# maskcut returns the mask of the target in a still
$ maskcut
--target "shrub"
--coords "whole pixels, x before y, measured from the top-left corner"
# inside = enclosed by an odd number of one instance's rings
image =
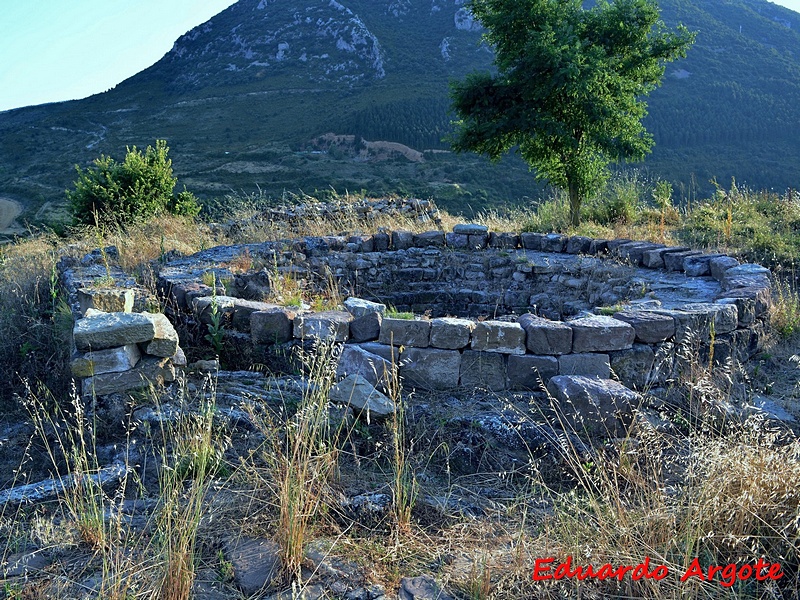
[[[81,225],[107,225],[118,226],[167,212],[174,214],[196,216],[201,209],[192,193],[185,190],[175,195],[174,190],[177,180],[173,175],[171,160],[167,157],[169,149],[164,140],[157,140],[155,147],[148,146],[144,153],[135,147],[127,149],[125,160],[120,163],[104,155],[94,161],[93,166],[85,170],[77,166],[78,178],[74,184],[74,190],[66,191],[74,224]]]

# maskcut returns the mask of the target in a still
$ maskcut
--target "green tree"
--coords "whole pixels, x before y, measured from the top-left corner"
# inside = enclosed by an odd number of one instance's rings
[[[92,166],[85,170],[77,166],[78,178],[74,183],[74,189],[66,191],[74,224],[94,224],[123,225],[137,220],[166,212],[194,216],[199,213],[200,208],[193,194],[185,190],[175,194],[174,189],[178,180],[173,176],[172,162],[168,157],[169,150],[165,140],[157,140],[155,147],[148,146],[144,154],[135,147],[128,148],[124,161],[120,163],[104,155],[94,161]]]
[[[600,189],[608,177],[608,163],[624,160],[642,160],[654,142],[640,122],[647,113],[643,97],[661,83],[666,63],[684,55],[695,37],[682,26],[671,32],[664,27],[657,5],[651,0],[599,0],[590,8],[584,8],[582,0],[470,0],[469,9],[487,30],[483,38],[495,49],[496,75],[477,73],[451,85],[451,98],[460,121],[453,145],[456,151],[475,151],[496,160],[515,147],[539,178],[569,191],[571,225],[579,225],[581,200]]]

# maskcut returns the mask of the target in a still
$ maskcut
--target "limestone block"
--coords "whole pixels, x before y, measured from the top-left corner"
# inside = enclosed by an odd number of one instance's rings
[[[694,250],[687,250],[683,251],[674,251],[666,253],[663,256],[665,268],[670,271],[683,272],[685,259],[689,257],[701,255],[702,252]]]
[[[460,377],[460,385],[466,387],[475,387],[498,391],[506,388],[506,376],[505,359],[502,354],[487,352],[480,352],[465,350],[461,356]]]
[[[134,293],[132,289],[114,288],[82,288],[77,291],[77,298],[79,303],[81,315],[85,314],[86,310],[91,308],[105,312],[131,312],[133,308],[134,298]]]
[[[720,284],[724,291],[747,287],[771,287],[770,274],[769,269],[757,264],[746,263],[738,266],[727,269],[720,280]]]
[[[170,321],[163,313],[140,313],[147,318],[153,323],[155,331],[153,339],[143,348],[146,354],[161,357],[171,357],[175,355],[178,349],[179,338],[177,333]]]
[[[519,247],[520,242],[520,238],[518,234],[511,232],[492,232],[489,237],[489,246],[493,248],[500,248],[513,249]]]
[[[469,236],[464,234],[452,233],[448,233],[446,236],[446,243],[448,247],[453,248],[467,248],[469,244]]]
[[[381,330],[379,338],[379,342],[385,344],[390,344],[396,346],[406,346],[420,348],[425,348],[429,346],[430,336],[431,322],[426,320],[409,320],[393,318],[384,318],[381,324]]]
[[[219,295],[213,296],[196,297],[192,301],[192,306],[193,312],[200,322],[204,324],[210,324],[212,320],[212,316],[215,309],[220,319],[231,319],[234,311],[237,298]]]
[[[684,259],[683,269],[687,276],[697,277],[710,275],[710,262],[712,259],[722,257],[723,255],[717,253],[715,254],[701,254],[688,257]]]
[[[562,355],[558,357],[559,365],[559,375],[575,375],[605,379],[610,378],[610,358],[608,354],[598,353],[579,353]]]
[[[391,245],[394,250],[402,250],[410,248],[413,246],[413,241],[414,235],[411,231],[403,230],[392,231],[391,238]]]
[[[376,312],[372,312],[356,318],[350,324],[350,339],[355,342],[363,342],[377,340],[380,334],[382,319],[381,313]]]
[[[175,368],[170,358],[164,358],[144,356],[134,368],[123,372],[101,374],[86,378],[82,382],[82,396],[103,395],[131,391],[146,388],[151,385],[161,385],[174,381],[175,377]]]
[[[585,254],[589,252],[592,240],[591,238],[583,236],[572,236],[568,238],[565,250],[567,254]]]
[[[541,240],[541,250],[545,252],[554,252],[559,253],[564,252],[566,245],[567,237],[560,234],[552,233],[544,236]]]
[[[484,225],[474,224],[456,224],[453,228],[453,233],[457,234],[468,235],[481,235],[488,234],[488,227]]]
[[[667,254],[677,252],[683,252],[691,249],[687,247],[682,246],[678,247],[672,247],[658,248],[646,251],[643,256],[642,261],[643,266],[648,268],[659,269],[665,268],[664,256]]]
[[[142,356],[136,344],[128,344],[121,347],[88,352],[73,359],[71,363],[71,370],[74,377],[80,378],[107,373],[126,371],[133,368]]]
[[[325,311],[297,316],[293,321],[293,334],[296,339],[314,339],[339,342],[347,341],[349,333],[349,324],[353,317],[349,312],[341,311]]]
[[[143,343],[151,341],[155,334],[155,327],[152,321],[141,314],[119,312],[107,313],[89,310],[86,317],[76,321],[73,331],[73,335],[76,347],[80,352],[119,347],[129,344]]]
[[[468,248],[474,250],[486,248],[488,241],[489,236],[486,232],[482,234],[472,234],[468,236]]]
[[[398,366],[400,362],[400,350],[397,346],[392,346],[376,342],[368,342],[364,343],[360,343],[359,347],[372,354],[374,354]]]
[[[440,318],[431,320],[430,342],[430,346],[443,349],[459,349],[467,347],[469,345],[471,333],[475,327],[475,322],[467,319],[451,318]]]
[[[589,352],[601,352],[625,349],[631,347],[635,338],[635,330],[630,324],[607,316],[595,315],[588,317],[573,320],[568,323],[573,331],[573,342],[572,349],[574,353]]]
[[[614,318],[627,323],[634,327],[636,341],[647,343],[655,343],[667,340],[673,337],[675,333],[675,322],[673,316],[642,310],[624,310],[614,314]]]
[[[380,232],[373,235],[373,250],[376,252],[384,252],[388,250],[390,245],[390,236],[386,233]]]
[[[353,297],[349,297],[344,302],[345,309],[352,314],[355,319],[369,314],[376,313],[384,316],[386,309],[386,305],[385,304],[373,302],[359,298]]]
[[[725,303],[690,303],[682,305],[680,309],[684,312],[698,313],[703,315],[702,325],[704,334],[707,328],[710,336],[710,327],[712,323],[715,336],[729,333],[737,328],[738,322],[738,311],[736,307]]]
[[[236,298],[234,304],[232,323],[233,328],[239,331],[250,333],[251,321],[251,317],[252,313],[260,311],[267,311],[281,308],[277,305],[263,302],[247,300]]]
[[[711,276],[716,280],[719,281],[723,278],[725,272],[729,269],[740,265],[738,260],[732,257],[724,255],[720,255],[720,256],[713,258],[709,261],[709,268]]]
[[[293,324],[296,314],[295,312],[284,308],[274,308],[264,311],[256,311],[250,314],[250,331],[253,344],[260,345],[280,344],[290,341],[293,337]]]
[[[346,344],[343,348],[338,361],[336,374],[337,378],[343,378],[349,375],[358,374],[371,383],[373,386],[386,389],[390,386],[392,378],[392,363],[388,360],[370,352],[357,345]]]
[[[509,354],[525,354],[525,348],[526,338],[525,331],[519,323],[500,321],[481,321],[476,323],[475,328],[472,333],[471,350]]]
[[[509,355],[507,365],[507,372],[508,388],[512,390],[532,390],[543,391],[546,384],[550,378],[557,375],[559,370],[558,359],[553,356],[539,356],[527,354],[525,355]]]
[[[615,381],[574,376],[557,376],[552,378],[548,384],[548,390],[553,397],[556,404],[555,408],[564,416],[567,423],[578,433],[585,433],[592,437],[624,437],[633,419],[633,412],[640,404],[641,398],[638,394]]]
[[[663,245],[644,242],[629,242],[616,247],[616,253],[621,259],[626,261],[635,266],[640,266],[643,261],[645,253],[665,247]]]
[[[626,238],[618,238],[607,241],[607,246],[609,253],[616,254],[619,247],[632,242],[633,240]]]
[[[426,247],[433,246],[442,247],[445,243],[445,236],[443,232],[434,230],[413,235],[413,247]]]
[[[395,405],[393,401],[379,391],[366,379],[360,375],[354,373],[332,386],[329,393],[329,398],[332,402],[348,405],[354,409],[357,415],[360,414],[367,418],[374,417],[383,418],[394,413]]]
[[[400,374],[404,385],[436,390],[445,390],[457,387],[459,382],[461,355],[458,351],[426,348],[412,348],[407,349],[401,356],[400,365]]]
[[[608,240],[600,239],[595,239],[591,241],[589,249],[589,254],[594,255],[603,255],[608,253]]]
[[[551,321],[531,314],[521,315],[518,321],[526,333],[526,346],[528,350],[537,355],[554,355],[567,354],[572,351],[572,328],[560,321]]]
[[[533,250],[538,251],[542,250],[542,241],[546,234],[539,233],[535,233],[527,232],[521,234],[521,242],[523,247],[528,250]]]
[[[641,390],[652,382],[651,375],[655,360],[655,354],[651,346],[647,344],[635,344],[632,348],[610,353],[610,365],[612,370],[623,384],[629,387]]]

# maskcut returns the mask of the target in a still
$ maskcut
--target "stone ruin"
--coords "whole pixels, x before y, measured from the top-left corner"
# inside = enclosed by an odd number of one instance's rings
[[[222,333],[240,355],[260,364],[269,364],[269,356],[294,345],[323,340],[340,346],[337,374],[348,386],[365,386],[378,398],[397,368],[404,387],[443,390],[465,387],[505,390],[547,391],[559,402],[594,406],[602,411],[605,429],[618,432],[626,425],[617,408],[635,404],[638,391],[664,384],[699,364],[727,368],[746,361],[763,347],[767,334],[772,281],[769,269],[721,254],[630,240],[600,240],[555,234],[491,232],[481,225],[457,225],[452,232],[385,231],[370,235],[312,237],[215,248],[155,265],[157,298],[122,273],[89,256],[80,264],[61,263],[60,270],[76,315],[72,369],[85,395],[101,395],[172,382],[187,361],[175,331],[206,330],[217,311]],[[322,287],[333,284],[349,293],[343,310],[314,312],[305,306],[288,306],[265,302],[278,275],[289,275]],[[145,308],[164,305],[164,314],[147,312]]]

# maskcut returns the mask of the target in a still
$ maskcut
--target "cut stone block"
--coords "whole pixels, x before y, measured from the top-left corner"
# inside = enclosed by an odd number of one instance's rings
[[[538,233],[533,233],[527,232],[521,234],[521,243],[525,249],[538,251],[542,250],[542,241],[546,234]]]
[[[250,314],[250,331],[253,344],[260,345],[264,345],[279,344],[287,342],[293,339],[293,322],[296,315],[294,312],[283,308],[276,308],[265,311],[256,311]]]
[[[411,248],[413,245],[413,240],[414,236],[413,232],[405,230],[397,230],[391,232],[391,245],[394,250],[403,250]]]
[[[551,321],[531,314],[521,315],[518,321],[526,333],[526,346],[528,350],[537,355],[554,355],[567,354],[572,351],[573,332],[571,327],[559,321]]]
[[[689,257],[701,255],[702,252],[694,250],[687,250],[683,251],[671,251],[664,254],[663,256],[665,268],[670,271],[683,272],[685,259]]]
[[[543,391],[549,379],[558,374],[559,369],[558,360],[555,356],[538,356],[526,354],[522,356],[512,355],[508,356],[507,369],[508,388],[512,390],[532,390]]]
[[[608,354],[594,353],[578,353],[559,356],[559,375],[574,375],[606,379],[610,377],[610,358]]]
[[[385,344],[390,344],[396,346],[404,346],[420,348],[425,348],[429,346],[430,338],[431,322],[426,320],[410,320],[391,318],[384,318],[381,324],[381,330],[379,338],[379,342]]]
[[[344,302],[345,309],[352,314],[354,318],[362,317],[371,314],[376,313],[381,315],[385,314],[386,308],[385,304],[373,302],[359,298],[353,297],[349,297]]]
[[[400,365],[400,352],[399,348],[375,342],[368,342],[364,343],[360,343],[359,347],[372,354],[374,354],[396,365]]]
[[[627,323],[634,327],[636,341],[647,343],[656,343],[667,340],[673,337],[675,333],[675,322],[673,316],[641,310],[626,310],[614,314],[614,318]]]
[[[467,235],[480,235],[488,233],[488,227],[484,225],[474,224],[456,224],[453,228],[453,233]]]
[[[438,231],[428,231],[413,236],[413,245],[416,247],[427,247],[431,246],[442,247],[445,243],[445,236],[444,232]]]
[[[114,393],[121,393],[146,388],[152,385],[161,385],[175,381],[175,368],[170,358],[163,358],[146,356],[142,358],[134,368],[123,372],[101,374],[86,378],[82,382],[82,393],[84,397],[108,395]]]
[[[386,389],[390,386],[392,378],[392,362],[382,357],[371,353],[359,346],[349,344],[344,346],[338,361],[336,374],[337,378],[342,378],[356,374],[360,375],[375,387]]]
[[[552,233],[544,236],[541,240],[541,250],[545,252],[551,252],[562,253],[566,249],[567,237],[559,234]]]
[[[126,371],[133,368],[142,356],[136,344],[129,344],[121,347],[89,352],[84,355],[74,358],[71,363],[71,369],[73,376],[78,378],[89,377],[101,374]]]
[[[293,322],[294,326],[293,334],[296,339],[314,339],[328,341],[342,342],[348,339],[350,322],[353,317],[349,312],[341,311],[325,311],[317,313],[296,316]]]
[[[114,312],[125,312],[129,313],[133,310],[134,297],[134,293],[132,289],[112,288],[82,288],[77,291],[77,298],[79,303],[81,315],[85,314],[86,310],[90,308],[109,313]]]
[[[687,276],[697,277],[710,275],[710,262],[712,259],[721,257],[723,255],[717,254],[699,254],[701,255],[690,256],[684,259],[683,269]]]
[[[740,265],[738,260],[729,256],[721,255],[721,256],[713,258],[709,261],[709,268],[711,276],[716,280],[720,282],[728,268],[729,269]]]
[[[462,355],[460,370],[460,386],[484,388],[494,391],[506,389],[506,377],[505,360],[502,354],[487,352],[480,352],[465,350]]]
[[[350,338],[355,342],[363,342],[376,340],[379,338],[382,322],[382,317],[380,312],[371,312],[355,318],[350,324]]]
[[[401,356],[400,367],[400,374],[404,385],[436,390],[445,390],[457,387],[459,382],[461,355],[458,351],[426,348],[412,348],[407,349]]]
[[[623,350],[610,353],[610,362],[611,368],[615,374],[624,385],[640,390],[645,388],[648,384],[652,383],[651,374],[655,360],[655,354],[651,346],[647,344],[635,344],[631,349]]]
[[[703,315],[704,332],[706,327],[708,327],[710,336],[710,326],[713,322],[714,335],[722,335],[731,332],[737,328],[738,322],[738,311],[735,306],[723,303],[691,303],[682,305],[680,310],[684,312],[698,313]],[[707,321],[708,326],[704,325]]]
[[[509,232],[492,232],[489,237],[489,246],[493,248],[498,248],[513,249],[519,247],[520,242],[520,238],[518,234]]]
[[[236,330],[249,333],[251,326],[251,317],[252,313],[260,311],[268,311],[281,308],[277,305],[263,302],[247,300],[236,298],[234,302],[234,307],[232,321],[232,325]]]
[[[572,351],[576,353],[587,352],[601,352],[625,349],[632,346],[636,335],[633,327],[628,323],[606,316],[597,315],[569,321],[569,325],[573,331]]]
[[[767,268],[756,264],[746,263],[738,266],[727,269],[720,280],[720,284],[723,290],[730,290],[747,287],[771,287],[771,272]]]
[[[194,298],[192,301],[193,312],[200,322],[204,324],[211,324],[214,311],[215,309],[220,319],[231,319],[234,311],[237,298],[217,295],[218,296],[207,296]]]
[[[568,238],[565,250],[567,254],[585,254],[589,252],[591,245],[592,239],[584,236],[572,236]]]
[[[153,323],[155,331],[153,339],[144,348],[145,353],[151,355],[161,357],[171,357],[175,355],[178,349],[179,338],[177,333],[170,321],[163,313],[140,313]]]
[[[525,354],[525,331],[519,323],[500,321],[482,321],[476,323],[475,328],[472,333],[471,350],[493,352],[505,354]]]
[[[365,378],[357,374],[352,374],[330,388],[329,399],[333,402],[350,405],[357,414],[363,414],[368,420],[370,416],[382,418],[394,413],[395,405],[393,401],[379,391]]]
[[[460,349],[469,346],[471,333],[475,327],[475,322],[467,319],[451,318],[439,318],[431,321],[430,342],[430,346],[443,349]]]
[[[555,407],[563,416],[570,427],[577,433],[584,433],[592,437],[621,437],[626,435],[633,419],[633,412],[640,404],[641,398],[638,394],[615,381],[574,376],[557,376],[552,378],[548,384],[548,390],[555,400]]]
[[[152,340],[155,334],[155,327],[152,321],[141,314],[119,312],[107,313],[96,311],[90,309],[85,317],[76,321],[73,331],[73,335],[76,347],[80,352],[84,352],[124,346],[128,344],[144,343]]]

